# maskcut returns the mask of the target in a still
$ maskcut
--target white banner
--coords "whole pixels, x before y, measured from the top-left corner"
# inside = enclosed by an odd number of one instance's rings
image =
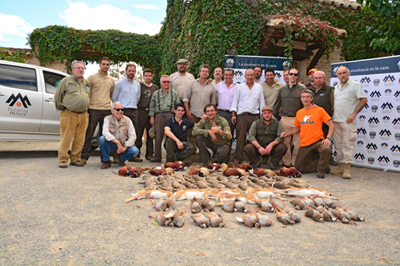
[[[336,76],[336,71],[339,66],[343,65],[349,68],[351,74],[350,79],[357,81],[361,83],[368,98],[368,102],[365,107],[357,116],[357,132],[358,136],[355,145],[353,157],[356,166],[360,166],[377,168],[387,170],[400,171],[400,56],[389,57],[338,63],[332,64],[331,83],[332,86],[336,85],[339,81]]]

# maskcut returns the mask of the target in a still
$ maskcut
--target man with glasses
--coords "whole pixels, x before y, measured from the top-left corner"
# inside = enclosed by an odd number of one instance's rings
[[[194,76],[188,72],[187,71],[188,65],[188,61],[185,59],[180,59],[175,63],[177,63],[177,67],[178,71],[170,75],[171,83],[171,88],[177,92],[178,92],[180,100],[181,101],[183,100],[185,93],[187,87],[190,82],[195,80]]]
[[[99,124],[100,132],[100,136],[102,131],[104,118],[110,114],[110,99],[115,86],[115,82],[114,78],[107,74],[110,67],[110,59],[107,57],[102,57],[99,64],[100,70],[96,73],[88,77],[88,81],[89,81],[91,85],[90,92],[90,106],[88,111],[89,115],[89,119],[88,126],[86,132],[85,142],[82,150],[81,161],[86,163],[90,156],[91,148],[91,144],[94,132],[96,128],[97,124]]]
[[[86,163],[80,161],[82,150],[85,140],[85,134],[88,123],[88,115],[87,111],[89,107],[90,95],[90,84],[88,80],[84,79],[84,63],[81,61],[74,60],[71,65],[72,69],[72,75],[62,79],[57,88],[57,90],[54,96],[56,108],[60,110],[60,144],[58,152],[59,168],[67,168],[68,159],[70,161],[70,165],[82,167]],[[71,154],[68,156],[68,152],[71,147]]]
[[[164,134],[164,128],[166,120],[174,116],[174,109],[176,105],[180,103],[179,94],[174,90],[170,90],[170,77],[167,75],[162,75],[160,81],[161,85],[161,89],[153,93],[150,103],[149,115],[150,117],[150,124],[154,126],[155,136],[155,152],[153,157],[149,157],[151,162],[161,162],[161,147],[162,141]]]
[[[120,166],[125,165],[125,161],[135,157],[139,154],[139,150],[134,144],[136,139],[136,135],[134,127],[132,122],[130,118],[124,115],[124,109],[123,105],[119,102],[112,103],[112,114],[104,118],[103,135],[99,139],[99,145],[102,152],[102,156],[103,162],[100,169],[106,169],[111,167],[110,156],[110,152],[116,152]]]
[[[280,89],[277,95],[275,103],[273,107],[273,112],[274,116],[281,115],[281,120],[284,132],[289,132],[296,128],[295,124],[295,119],[297,111],[304,107],[303,106],[300,97],[301,92],[305,89],[304,85],[298,83],[298,70],[295,68],[291,68],[289,71],[289,82]],[[288,149],[285,155],[282,159],[284,166],[290,167],[294,165],[300,144],[300,133],[292,134],[292,138],[288,137],[284,139],[284,143],[288,148]],[[293,153],[291,148],[292,144],[294,146]]]
[[[124,115],[131,119],[135,128],[138,126],[138,114],[137,105],[140,99],[141,90],[139,82],[134,79],[136,72],[136,66],[133,64],[127,64],[125,69],[126,77],[125,79],[120,81],[116,83],[115,88],[112,95],[112,102],[121,102],[124,107]]]
[[[305,106],[296,113],[295,126],[290,132],[285,131],[281,135],[282,138],[286,138],[292,135],[300,133],[300,139],[301,139],[299,152],[298,152],[294,166],[301,172],[306,173],[317,172],[317,178],[325,178],[325,173],[329,174],[330,170],[328,167],[329,160],[331,153],[332,136],[335,128],[330,116],[326,113],[324,109],[320,107],[313,107],[313,92],[307,88],[301,92],[301,102]],[[325,138],[322,129],[323,122],[329,126],[329,132]],[[320,155],[316,158],[311,158],[313,153],[317,152]]]

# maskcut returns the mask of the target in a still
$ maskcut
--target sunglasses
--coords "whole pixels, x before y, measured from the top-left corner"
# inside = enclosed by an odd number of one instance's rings
[[[170,81],[162,81],[162,83],[170,83]]]
[[[293,76],[291,75],[297,76],[300,74],[296,73],[289,73],[289,75],[290,75]]]
[[[117,112],[122,111],[123,113],[124,109],[125,108],[114,108],[114,110],[119,111]]]

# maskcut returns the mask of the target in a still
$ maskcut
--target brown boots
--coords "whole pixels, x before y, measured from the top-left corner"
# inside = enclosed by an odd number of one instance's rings
[[[350,170],[351,168],[351,164],[349,163],[345,164],[343,163],[339,163],[339,168],[337,170],[333,171],[332,172],[333,175],[342,175],[344,179],[349,179],[351,178],[351,174]]]

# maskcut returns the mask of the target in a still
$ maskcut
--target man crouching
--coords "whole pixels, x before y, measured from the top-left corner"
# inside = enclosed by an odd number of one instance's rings
[[[330,169],[328,165],[331,153],[332,137],[334,130],[334,125],[330,117],[323,108],[313,106],[313,91],[306,89],[301,92],[301,100],[304,106],[305,107],[297,111],[294,125],[296,125],[294,129],[288,133],[283,132],[281,135],[282,138],[290,136],[300,131],[300,148],[295,161],[295,168],[301,172],[306,173],[317,172],[317,178],[324,178],[326,173],[330,173]],[[329,130],[325,140],[322,128],[324,122],[329,128]],[[315,152],[317,156],[313,156]]]
[[[99,138],[99,145],[103,155],[103,164],[101,165],[101,169],[108,169],[111,165],[110,158],[110,152],[115,152],[116,150],[119,165],[125,165],[125,161],[138,156],[139,152],[138,148],[134,144],[136,139],[136,135],[134,127],[132,122],[130,118],[123,115],[124,111],[123,105],[119,102],[115,102],[112,106],[112,115],[106,116],[104,119],[103,131],[102,134],[104,135]]]

